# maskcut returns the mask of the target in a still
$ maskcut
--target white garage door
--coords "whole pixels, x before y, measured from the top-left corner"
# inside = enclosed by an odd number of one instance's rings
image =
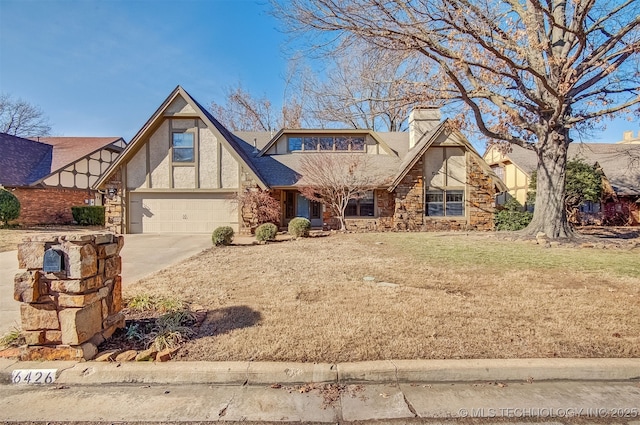
[[[217,226],[231,226],[238,232],[238,216],[237,207],[230,200],[231,194],[193,193],[130,193],[130,211],[129,216],[130,220],[129,233],[211,233]]]

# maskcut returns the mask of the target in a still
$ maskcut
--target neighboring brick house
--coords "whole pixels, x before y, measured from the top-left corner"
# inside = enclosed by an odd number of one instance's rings
[[[122,154],[96,184],[98,188],[116,193],[106,201],[108,229],[124,233],[170,232],[211,232],[216,226],[227,225],[246,231],[250,221],[233,202],[233,197],[241,191],[256,188],[269,191],[282,205],[279,225],[284,226],[294,217],[303,216],[310,219],[314,227],[330,227],[335,223],[321,205],[304,198],[298,190],[301,178],[300,161],[305,155],[340,155],[346,152],[367,156],[373,173],[386,173],[385,183],[362,198],[351,202],[347,209],[347,227],[351,230],[434,230],[467,229],[489,230],[493,228],[494,196],[506,188],[461,133],[449,128],[436,109],[416,109],[410,115],[410,132],[381,133],[369,130],[340,130],[284,129],[274,135],[267,132],[230,132],[179,85],[147,121]]]
[[[569,159],[579,158],[591,165],[595,165],[603,172],[603,196],[601,202],[588,202],[581,206],[576,221],[583,224],[640,225],[640,136],[634,139],[632,132],[625,132],[623,140],[617,143],[573,143],[569,145],[568,154]],[[531,175],[537,168],[537,157],[534,151],[513,144],[508,152],[503,152],[494,145],[484,153],[484,158],[498,176],[502,178],[508,189],[509,194],[525,206]]]
[[[43,137],[37,141],[0,133],[0,185],[14,193],[21,203],[21,212],[17,222],[23,225],[52,224],[66,224],[72,222],[71,207],[79,205],[102,205],[102,194],[91,187],[126,146],[124,139],[117,137],[100,138],[96,137]]]

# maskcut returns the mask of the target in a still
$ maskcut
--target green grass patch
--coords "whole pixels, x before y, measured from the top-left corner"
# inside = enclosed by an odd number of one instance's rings
[[[0,339],[0,348],[17,347],[24,344],[25,342],[20,330],[15,328],[3,335]]]
[[[381,242],[396,250],[400,250],[406,255],[410,255],[419,260],[426,266],[439,266],[446,265],[472,270],[492,270],[497,273],[521,270],[563,270],[577,272],[604,272],[623,277],[632,277],[636,278],[640,276],[640,264],[637,260],[639,254],[634,250],[561,247],[548,249],[525,241],[508,241],[496,239],[490,235],[457,233],[442,234],[438,233],[380,233],[359,235],[368,242]]]
[[[186,303],[176,298],[168,297],[155,297],[148,294],[139,294],[127,301],[127,307],[132,310],[140,312],[145,311],[172,312],[180,311],[186,309]]]
[[[134,311],[149,311],[154,309],[155,299],[154,301],[153,297],[147,294],[139,294],[127,301],[127,307]]]

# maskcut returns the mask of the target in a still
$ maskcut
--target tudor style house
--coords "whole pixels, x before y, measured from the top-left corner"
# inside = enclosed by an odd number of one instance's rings
[[[179,85],[157,109],[94,187],[111,194],[106,201],[108,229],[123,233],[174,232],[211,232],[216,226],[229,225],[237,231],[247,231],[250,223],[233,201],[234,195],[244,190],[266,190],[282,204],[279,226],[285,226],[294,217],[302,216],[310,219],[313,227],[331,227],[335,223],[323,206],[304,198],[298,190],[303,176],[300,171],[301,158],[307,155],[338,155],[346,153],[365,155],[372,173],[387,175],[380,187],[351,202],[347,209],[347,228],[351,230],[404,230],[493,229],[494,195],[507,189],[460,132],[450,129],[437,109],[416,109],[410,115],[410,132],[381,133],[368,130],[340,130],[284,129],[273,135],[262,132],[230,132]]]
[[[583,224],[593,224],[636,225],[640,224],[640,134],[635,139],[632,132],[625,132],[622,141],[615,143],[573,143],[569,145],[568,159],[580,158],[590,165],[596,165],[603,173],[603,194],[601,202],[588,202],[581,206],[577,221]],[[537,168],[537,157],[534,151],[513,144],[509,153],[503,152],[495,146],[490,147],[483,156],[492,169],[505,183],[511,196],[517,199],[522,205],[526,205],[531,175]]]
[[[122,151],[126,145],[121,137],[41,137],[37,141],[0,133],[0,185],[13,192],[21,203],[21,212],[17,222],[23,225],[52,224],[64,224],[73,222],[71,207],[82,205],[101,205],[103,195],[92,187]]]

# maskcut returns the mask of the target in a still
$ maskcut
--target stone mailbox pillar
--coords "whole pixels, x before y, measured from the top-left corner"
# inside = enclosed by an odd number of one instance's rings
[[[26,238],[18,247],[19,267],[24,270],[15,276],[14,298],[21,303],[21,320],[22,332],[27,344],[20,352],[20,360],[90,360],[97,354],[97,346],[112,335],[115,329],[124,327],[125,319],[122,313],[121,276],[121,259],[119,254],[125,241],[122,236],[101,233],[57,236],[37,236]]]

